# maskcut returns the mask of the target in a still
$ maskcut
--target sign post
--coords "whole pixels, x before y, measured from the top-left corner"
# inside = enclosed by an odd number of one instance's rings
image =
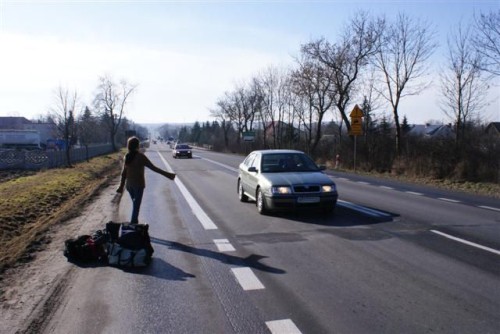
[[[364,117],[363,111],[361,110],[357,104],[356,104],[350,114],[351,122],[351,128],[349,132],[349,135],[354,136],[354,172],[356,172],[356,167],[357,137],[363,135],[362,120],[363,115]]]
[[[243,141],[248,142],[253,142],[255,138],[255,132],[253,131],[245,131],[247,132],[242,132],[242,137]]]

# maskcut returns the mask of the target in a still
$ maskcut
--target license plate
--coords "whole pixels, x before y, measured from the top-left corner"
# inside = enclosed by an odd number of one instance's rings
[[[320,198],[318,197],[298,197],[297,200],[298,203],[316,203],[320,202]]]

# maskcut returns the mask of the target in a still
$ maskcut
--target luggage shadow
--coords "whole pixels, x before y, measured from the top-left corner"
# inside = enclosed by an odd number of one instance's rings
[[[192,274],[185,272],[179,268],[175,267],[164,260],[153,255],[151,262],[147,267],[135,268],[125,268],[114,266],[115,268],[120,269],[125,272],[135,274],[141,275],[150,276],[161,279],[175,281],[186,281],[190,278],[195,278],[196,276]]]
[[[283,274],[287,272],[282,269],[276,268],[262,263],[261,260],[268,257],[256,254],[250,255],[244,258],[203,248],[199,248],[173,241],[169,241],[152,237],[150,239],[152,243],[168,246],[171,249],[209,258],[228,264],[245,267],[248,267],[265,272],[277,274]]]

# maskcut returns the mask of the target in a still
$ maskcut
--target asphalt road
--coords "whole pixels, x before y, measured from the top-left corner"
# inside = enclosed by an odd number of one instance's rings
[[[303,213],[291,212],[266,216],[258,215],[254,202],[239,203],[236,191],[237,166],[244,158],[235,156],[195,150],[193,159],[173,159],[166,145],[151,146],[147,154],[156,165],[177,172],[176,182],[147,170],[147,186],[139,220],[148,223],[155,253],[151,267],[140,270],[123,270],[111,267],[86,268],[73,274],[71,287],[61,301],[45,331],[49,333],[410,333],[499,333],[500,327],[500,201],[492,199],[340,173],[329,173],[338,185],[339,203],[334,215],[311,212]],[[130,202],[128,196],[122,196],[118,214],[124,222],[129,218]]]

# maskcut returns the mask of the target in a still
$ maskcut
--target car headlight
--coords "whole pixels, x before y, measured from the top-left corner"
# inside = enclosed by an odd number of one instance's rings
[[[335,185],[322,185],[322,192],[328,193],[329,192],[334,192],[335,190]]]
[[[273,194],[281,194],[279,195],[287,194],[291,194],[291,188],[287,186],[275,186],[271,188],[272,195]]]

